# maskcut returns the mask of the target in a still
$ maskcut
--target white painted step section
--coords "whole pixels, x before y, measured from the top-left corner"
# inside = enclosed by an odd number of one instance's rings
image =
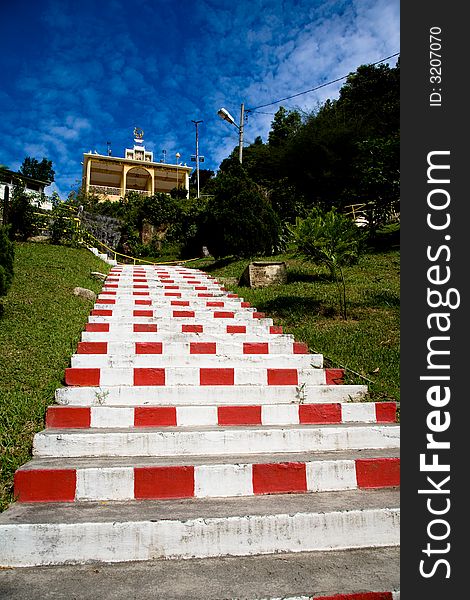
[[[381,448],[396,448],[399,444],[399,425],[371,425],[349,424],[347,425],[309,425],[281,427],[277,426],[261,426],[229,428],[213,428],[178,430],[177,428],[149,429],[138,430],[132,429],[111,429],[64,430],[60,433],[53,430],[45,430],[35,435],[33,445],[33,455],[38,457],[133,456],[192,456],[196,455],[217,456],[238,454],[243,455],[261,453],[304,452],[319,452]]]
[[[355,490],[338,494],[326,492],[318,495],[281,495],[249,498],[201,499],[174,502],[156,501],[88,505],[86,510],[75,504],[45,505],[18,504],[0,516],[0,537],[3,541],[0,566],[6,567],[84,563],[88,561],[121,562],[142,560],[220,556],[241,556],[290,552],[302,552],[399,545],[399,493],[390,490],[365,493]]]
[[[90,386],[57,388],[55,398],[58,404],[77,406],[94,406],[98,405],[107,406],[129,406],[152,405],[156,406],[179,405],[217,405],[222,403],[236,405],[263,404],[319,403],[360,401],[367,394],[367,386],[357,385],[328,385],[306,386],[302,389],[298,386],[244,386],[242,392],[239,386],[196,386],[189,390],[186,386],[102,386],[96,387]]]

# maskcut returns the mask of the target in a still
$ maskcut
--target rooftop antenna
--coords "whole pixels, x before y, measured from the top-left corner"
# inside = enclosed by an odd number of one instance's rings
[[[107,155],[110,156],[112,155],[111,146],[111,142],[109,141],[107,141]]]
[[[166,157],[167,151],[168,150],[164,149],[162,151],[162,157],[161,161],[162,163],[166,163]]]

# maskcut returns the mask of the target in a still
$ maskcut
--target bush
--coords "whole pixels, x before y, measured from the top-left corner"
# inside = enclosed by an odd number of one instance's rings
[[[14,270],[13,272],[14,256],[14,244],[9,238],[7,228],[6,226],[0,226],[0,297],[5,296],[9,289],[13,280]],[[0,315],[2,311],[2,306],[0,302]]]
[[[10,233],[10,237],[14,237],[16,235],[25,242],[35,231],[35,210],[31,203],[31,199],[25,191],[24,185],[19,182],[15,184],[9,213],[9,221],[11,225]]]
[[[239,165],[235,165],[226,171],[217,175],[214,196],[208,202],[203,226],[206,243],[212,255],[217,258],[232,255],[239,257],[250,257],[261,254],[270,255],[278,249],[281,229],[279,219],[258,187],[246,174],[243,168]]]
[[[297,219],[295,226],[290,228],[294,238],[294,243],[297,253],[302,256],[308,261],[327,268],[338,287],[339,303],[343,318],[347,319],[346,304],[346,288],[342,266],[356,263],[364,249],[363,236],[357,226],[350,219],[338,213],[334,208],[325,213],[318,209],[313,209],[305,219]]]

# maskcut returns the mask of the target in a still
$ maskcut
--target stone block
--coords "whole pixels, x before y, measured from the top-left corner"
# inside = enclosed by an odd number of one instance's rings
[[[240,279],[239,285],[254,288],[266,287],[275,284],[282,284],[287,282],[287,271],[285,262],[252,262],[247,266]]]

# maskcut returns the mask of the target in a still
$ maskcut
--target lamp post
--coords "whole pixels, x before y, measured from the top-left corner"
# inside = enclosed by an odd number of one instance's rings
[[[176,188],[179,189],[179,169],[178,171],[179,163],[179,159],[181,155],[178,151],[175,155],[176,157],[176,167],[177,183]]]
[[[243,147],[244,123],[244,105],[242,102],[240,110],[240,122],[238,126],[235,121],[235,120],[228,111],[224,108],[219,109],[218,113],[219,117],[233,125],[238,129],[239,133],[239,162],[242,163]]]
[[[203,122],[202,120],[198,120],[198,121],[193,120],[191,121],[195,124],[196,132],[196,162],[197,184],[197,198],[198,200],[200,196],[199,179],[199,155],[198,134],[198,124]]]

